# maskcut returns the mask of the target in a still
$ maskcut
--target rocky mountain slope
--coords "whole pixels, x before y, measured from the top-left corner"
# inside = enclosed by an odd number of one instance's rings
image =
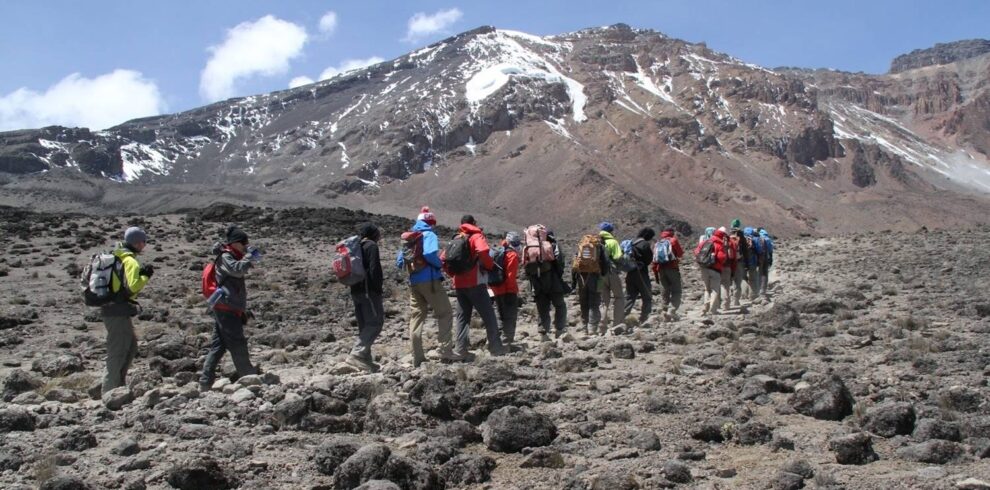
[[[737,215],[787,233],[929,225],[961,225],[985,221],[988,207],[990,90],[986,87],[990,56],[971,46],[895,62],[898,73],[880,76],[824,71],[768,70],[694,44],[620,24],[543,38],[489,27],[472,30],[386,62],[292,90],[224,101],[183,113],[136,120],[102,132],[57,127],[0,133],[0,171],[6,172],[0,203],[50,206],[54,202],[157,211],[200,205],[216,200],[277,204],[344,205],[404,215],[429,202],[448,222],[465,211],[508,226],[547,220],[562,230],[575,230],[606,217],[627,225],[671,223],[702,225]]]
[[[351,489],[371,479],[391,481],[360,488],[393,489],[493,488],[578,489],[692,488],[791,489],[985,488],[990,480],[990,377],[990,282],[986,274],[988,230],[874,233],[779,241],[769,301],[748,302],[712,319],[699,317],[701,286],[694,265],[686,263],[683,319],[673,322],[650,321],[597,338],[576,334],[551,342],[540,342],[528,293],[520,317],[518,351],[500,359],[485,356],[479,328],[471,331],[480,359],[470,364],[429,363],[415,370],[400,363],[407,347],[408,301],[402,277],[390,267],[386,286],[386,325],[375,351],[383,366],[381,374],[359,376],[339,364],[354,336],[347,290],[329,280],[329,258],[313,248],[351,231],[359,220],[375,219],[390,237],[409,224],[406,219],[335,210],[214,208],[185,215],[115,218],[35,213],[0,207],[0,293],[0,484],[4,488],[268,488]],[[75,288],[80,262],[130,223],[144,226],[155,241],[141,258],[158,270],[141,297],[143,311],[136,321],[140,348],[127,387],[100,401],[87,393],[102,377],[105,330],[92,310],[81,305]],[[211,243],[231,220],[241,223],[267,255],[248,280],[257,317],[247,330],[252,356],[266,374],[239,379],[222,377],[212,392],[200,393],[195,384],[212,328],[196,289]],[[576,298],[568,297],[569,323],[577,324]],[[435,346],[435,326],[428,322],[426,345]],[[577,242],[565,237],[562,245],[568,254]],[[222,372],[234,372],[227,356]],[[397,244],[386,242],[388,258]]]

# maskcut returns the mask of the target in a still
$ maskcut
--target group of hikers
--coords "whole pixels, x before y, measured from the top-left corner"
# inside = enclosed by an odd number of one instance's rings
[[[521,232],[506,232],[494,247],[471,214],[462,217],[456,234],[442,247],[435,230],[437,219],[427,206],[422,208],[410,230],[401,235],[402,246],[394,265],[409,275],[411,366],[418,367],[429,359],[422,340],[423,327],[432,311],[438,327],[438,347],[429,353],[430,359],[449,362],[471,361],[469,330],[472,315],[476,310],[485,329],[488,353],[497,357],[513,351],[520,305],[520,272],[526,276],[536,306],[540,339],[549,342],[551,332],[558,338],[566,334],[568,323],[565,295],[577,292],[582,333],[599,336],[626,322],[639,301],[639,325],[648,322],[653,314],[652,280],[659,282],[662,321],[678,321],[682,298],[680,263],[685,252],[673,228],[664,229],[657,238],[654,228],[642,228],[634,238],[618,241],[613,223],[600,222],[597,233],[582,236],[568,262],[553,231],[542,225],[533,225]],[[102,386],[104,393],[125,384],[127,372],[138,349],[131,318],[139,312],[135,299],[155,272],[152,265],[140,265],[137,258],[147,245],[147,233],[138,227],[130,227],[112,252],[95,255],[82,276],[85,304],[100,307],[107,334],[107,370]],[[260,251],[249,244],[248,234],[233,225],[212,249],[212,260],[203,268],[202,291],[214,320],[214,330],[199,382],[202,391],[211,390],[220,359],[229,351],[239,377],[260,372],[251,362],[244,327],[253,318],[248,308],[245,276],[263,259]],[[726,228],[709,227],[699,238],[693,253],[705,286],[702,315],[713,315],[740,303],[740,298],[754,299],[767,293],[768,275],[773,262],[773,240],[764,228],[744,228],[737,218]],[[337,281],[350,288],[358,332],[346,363],[367,373],[379,370],[371,350],[384,325],[384,276],[379,245],[383,233],[374,223],[362,223],[354,236],[338,243],[332,265]],[[450,278],[456,308],[452,308],[444,280]]]

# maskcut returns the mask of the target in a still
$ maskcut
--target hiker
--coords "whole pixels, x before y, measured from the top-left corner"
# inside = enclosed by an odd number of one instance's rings
[[[601,323],[601,291],[604,281],[603,277],[608,273],[609,263],[600,235],[591,234],[583,236],[578,244],[572,263],[572,277],[578,293],[583,332],[588,335],[605,333],[606,329]]]
[[[768,296],[768,287],[769,271],[773,263],[774,243],[768,232],[761,227],[758,232],[759,236],[759,242],[762,249],[762,255],[759,259],[760,286],[759,291],[759,295]]]
[[[549,265],[548,270],[541,271],[531,268],[527,270],[537,309],[539,321],[538,329],[543,341],[548,341],[551,327],[551,306],[554,311],[552,322],[555,338],[559,338],[566,333],[567,315],[565,296],[569,291],[569,287],[563,279],[563,257],[558,243],[552,230],[547,230],[546,237],[552,248],[553,260]]]
[[[724,303],[724,309],[727,310],[731,308],[731,299],[732,275],[737,262],[738,252],[737,244],[733,243],[729,232],[724,226],[717,229],[715,237],[721,231],[723,246],[725,253],[725,261],[721,269],[720,275],[721,279],[721,296]]]
[[[756,230],[752,227],[746,227],[743,231],[747,244],[751,247],[751,252],[749,258],[745,260],[746,274],[746,279],[749,290],[749,299],[754,300],[758,298],[761,285],[760,272],[760,257],[764,255],[764,249],[761,245]]]
[[[244,328],[251,316],[247,308],[247,293],[245,278],[249,272],[262,258],[260,251],[254,247],[249,247],[249,239],[247,233],[235,226],[230,226],[227,231],[224,242],[215,244],[211,253],[215,259],[215,277],[218,288],[222,288],[224,294],[219,294],[215,304],[211,308],[215,323],[209,351],[205,359],[199,383],[202,391],[211,390],[215,377],[215,371],[225,352],[229,351],[238,376],[257,374],[257,368],[251,364]]]
[[[125,386],[127,373],[138,350],[137,341],[132,320],[141,310],[135,299],[154,274],[154,267],[150,265],[142,266],[138,261],[136,256],[142,253],[147,243],[147,233],[139,227],[128,227],[124,233],[123,242],[118,242],[112,253],[120,262],[121,268],[119,273],[112,274],[110,293],[117,294],[116,300],[101,306],[101,316],[107,332],[106,341],[106,372],[102,386],[103,395],[116,387]]]
[[[679,260],[683,257],[684,251],[676,236],[675,230],[668,228],[661,232],[660,238],[654,247],[652,270],[658,283],[660,284],[662,292],[661,297],[661,305],[666,319],[674,321],[679,320],[678,310],[681,304],[682,290],[682,283],[679,265]]]
[[[412,311],[410,317],[410,331],[411,351],[414,367],[418,367],[426,360],[422,340],[422,329],[431,308],[438,327],[438,351],[440,359],[448,360],[452,358],[452,308],[443,284],[442,265],[439,254],[439,242],[433,228],[436,224],[436,217],[427,207],[423,207],[410,231],[401,235],[404,247],[397,257],[396,264],[397,268],[404,268],[409,272],[410,304]]]
[[[518,233],[508,232],[500,243],[500,247],[491,251],[495,266],[489,277],[489,286],[493,294],[498,316],[501,334],[501,340],[506,349],[510,348],[514,341],[519,305],[518,271],[520,266],[520,255],[522,251],[522,238]],[[498,280],[494,279],[497,274]]]
[[[739,307],[744,285],[748,287],[747,277],[748,271],[748,265],[753,258],[753,254],[750,243],[747,239],[741,226],[741,220],[737,218],[731,221],[730,244],[732,249],[736,254],[736,260],[733,261],[731,272],[731,278],[733,293],[732,301],[734,306]]]
[[[699,237],[697,246],[699,247],[703,245],[706,241],[711,239],[716,229],[715,227],[706,227],[704,232]],[[702,285],[706,284],[707,278],[705,267],[701,267],[699,270]],[[709,296],[708,289],[706,288],[703,295],[703,304],[708,304],[710,299]]]
[[[635,268],[626,274],[625,283],[626,290],[625,301],[624,317],[628,317],[631,313],[638,297],[642,302],[639,318],[640,325],[644,324],[652,312],[652,284],[649,272],[649,268],[653,258],[653,245],[652,241],[656,235],[655,231],[648,227],[639,231],[636,238],[632,240],[631,245],[632,252],[631,256],[635,264]]]
[[[456,317],[456,338],[452,359],[460,361],[469,361],[473,356],[469,351],[469,325],[472,311],[477,310],[485,326],[489,353],[496,356],[505,354],[505,350],[501,343],[496,314],[487,288],[487,272],[494,267],[488,244],[482,229],[477,226],[475,218],[470,215],[463,215],[459,231],[448,244],[441,257],[447,274],[451,276],[457,302]]]
[[[346,360],[347,364],[367,372],[377,372],[380,368],[374,361],[371,349],[374,342],[380,334],[384,323],[383,286],[384,279],[380,259],[380,252],[378,244],[381,238],[381,231],[375,224],[368,222],[359,225],[357,231],[360,238],[360,250],[365,276],[363,280],[349,287],[354,306],[354,312],[357,323],[358,333],[354,346]]]
[[[704,232],[704,233],[699,236],[698,243],[699,245],[711,238],[716,230],[716,227],[707,227]]]
[[[706,289],[705,300],[702,311],[702,315],[717,315],[720,304],[720,289],[722,285],[722,272],[726,269],[728,238],[724,228],[715,231],[712,237],[700,243],[694,252],[696,260],[701,268]]]
[[[609,222],[602,222],[599,226],[599,235],[602,240],[605,251],[606,257],[610,262],[608,269],[603,275],[604,282],[603,299],[606,317],[608,313],[609,303],[613,304],[612,326],[616,326],[622,323],[624,319],[622,315],[625,310],[622,281],[618,264],[622,259],[623,255],[619,241],[613,235],[615,229],[613,224]]]

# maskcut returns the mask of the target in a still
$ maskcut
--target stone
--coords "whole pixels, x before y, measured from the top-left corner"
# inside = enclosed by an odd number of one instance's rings
[[[74,403],[79,401],[82,397],[80,393],[68,389],[60,388],[54,388],[45,393],[44,398],[48,401],[54,401],[62,403]]]
[[[0,472],[9,471],[16,471],[23,465],[24,461],[21,455],[12,450],[4,448],[5,449],[0,449]]]
[[[485,445],[490,449],[497,452],[518,452],[524,448],[546,446],[553,442],[557,435],[557,427],[550,418],[527,407],[520,408],[512,406],[508,406],[496,410],[490,414],[485,424],[482,434]]]
[[[911,404],[902,402],[891,402],[872,407],[866,412],[861,425],[863,429],[880,436],[889,438],[894,436],[912,434],[916,418],[915,410]]]
[[[0,433],[19,431],[34,431],[36,426],[36,419],[35,415],[22,409],[16,408],[9,408],[5,409],[0,409]]]
[[[652,431],[638,430],[627,435],[628,444],[633,447],[643,451],[657,451],[661,449],[661,443],[659,437]]]
[[[621,359],[630,360],[635,358],[635,349],[631,343],[623,341],[624,342],[617,342],[610,347],[610,352],[614,358]]]
[[[965,386],[956,385],[947,388],[939,392],[939,402],[944,408],[959,412],[969,413],[978,411],[984,400],[984,394],[979,390]]]
[[[116,411],[120,410],[125,406],[134,400],[133,392],[126,386],[122,386],[113,389],[103,394],[101,398],[103,403],[106,408],[112,411]]]
[[[805,479],[809,479],[813,477],[815,473],[813,468],[807,461],[799,459],[795,459],[787,462],[782,466],[781,470],[787,472],[799,475]]]
[[[925,418],[917,421],[912,434],[913,438],[919,441],[923,441],[933,439],[939,439],[957,442],[961,441],[961,436],[958,424],[954,422],[931,418]]]
[[[387,460],[384,469],[385,479],[395,483],[402,489],[415,490],[442,490],[444,485],[435,470],[429,465],[392,453]]]
[[[456,440],[449,438],[432,438],[417,444],[415,449],[411,455],[414,459],[433,465],[440,465],[448,461],[460,453],[460,449]]]
[[[229,489],[236,488],[239,483],[237,479],[226,471],[217,461],[209,457],[201,456],[177,464],[167,471],[166,479],[169,485],[180,490],[198,490],[207,488],[214,489]]]
[[[403,490],[400,486],[390,481],[386,480],[370,480],[355,488],[355,490]]]
[[[699,426],[692,430],[690,435],[694,439],[709,442],[723,442],[731,437],[731,429],[734,425],[734,421],[730,419],[721,417],[717,417],[702,422]]]
[[[520,464],[520,468],[561,468],[565,467],[565,462],[560,452],[554,449],[543,447],[535,449],[527,455]]]
[[[829,449],[835,453],[837,463],[842,464],[846,464],[861,465],[870,463],[879,459],[878,455],[874,451],[872,445],[872,440],[868,434],[860,432],[834,438],[829,441]]]
[[[773,433],[771,428],[760,422],[751,421],[736,427],[733,437],[739,444],[746,445],[755,445],[769,443],[772,439]]]
[[[680,408],[676,402],[666,397],[658,395],[652,395],[647,397],[643,404],[643,410],[651,414],[674,414],[679,413]]]
[[[304,416],[309,412],[310,408],[309,400],[295,393],[290,393],[281,401],[274,405],[272,412],[272,417],[273,425],[278,428],[293,426],[299,424]]]
[[[678,460],[667,460],[662,467],[662,472],[665,478],[676,483],[690,483],[693,479],[690,469],[686,464]]]
[[[462,454],[457,456],[440,466],[438,471],[440,475],[447,484],[452,486],[477,484],[484,483],[490,480],[491,473],[496,468],[496,461],[489,456]]]
[[[967,479],[956,482],[955,487],[961,490],[990,490],[990,483],[985,481],[974,478],[967,478]]]
[[[111,450],[112,453],[121,456],[131,456],[139,453],[141,449],[137,441],[130,438],[124,438],[117,443]]]
[[[40,379],[29,373],[20,369],[16,369],[11,371],[3,381],[2,390],[2,400],[6,402],[10,402],[19,394],[35,390],[44,384]]]
[[[905,460],[933,464],[944,464],[960,458],[966,453],[959,444],[949,441],[933,439],[923,442],[914,444],[900,448],[896,451],[896,455],[900,458]]]
[[[610,470],[598,475],[592,480],[590,490],[636,490],[642,487],[634,476],[624,471]]]
[[[333,483],[335,488],[354,488],[370,480],[385,478],[385,466],[391,456],[391,452],[388,447],[380,444],[372,444],[360,448],[340,464],[336,469],[333,475]]]
[[[79,477],[70,475],[63,475],[54,477],[47,480],[39,486],[39,490],[89,490],[93,487],[88,484]]]
[[[54,356],[50,356],[33,361],[31,370],[38,372],[48,377],[61,377],[73,373],[84,371],[83,361],[78,355],[60,354]]]
[[[838,421],[853,413],[854,402],[852,396],[842,380],[836,375],[832,375],[795,392],[788,400],[789,405],[798,413],[821,420],[829,420]]]
[[[85,429],[78,428],[72,430],[56,440],[54,445],[57,449],[65,451],[82,451],[96,447],[98,443],[95,436],[89,431]]]
[[[259,386],[263,384],[261,376],[257,375],[247,375],[241,377],[237,379],[237,383],[244,387],[253,386]]]
[[[774,490],[796,490],[804,488],[804,478],[800,475],[784,471],[778,471],[771,482],[770,488]]]
[[[446,423],[431,431],[431,437],[448,438],[456,441],[459,447],[464,447],[471,443],[483,442],[482,434],[476,427],[465,421],[461,420]]]
[[[232,402],[239,404],[249,401],[257,397],[256,396],[255,393],[250,390],[246,388],[240,388],[230,395],[230,398]]]

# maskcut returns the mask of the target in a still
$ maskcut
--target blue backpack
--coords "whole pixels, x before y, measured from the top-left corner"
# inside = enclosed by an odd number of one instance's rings
[[[629,272],[637,269],[639,264],[638,264],[633,255],[633,245],[634,241],[627,239],[620,242],[620,248],[622,252],[622,256],[614,263],[621,272]]]
[[[673,251],[671,241],[665,238],[658,241],[654,249],[653,262],[657,264],[666,264],[677,260]]]

